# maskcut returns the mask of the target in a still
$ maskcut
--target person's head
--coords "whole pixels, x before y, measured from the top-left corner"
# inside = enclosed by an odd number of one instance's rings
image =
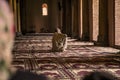
[[[6,0],[0,0],[0,80],[5,80],[7,79],[7,75],[9,75],[5,73],[7,73],[7,69],[10,67],[12,59],[11,51],[12,49],[14,36],[13,31],[13,27],[14,23],[13,19],[13,15],[10,9],[9,10],[9,5],[7,4],[8,3],[4,1]]]
[[[55,32],[60,33],[61,33],[61,32],[60,28],[57,27],[55,31]]]
[[[83,80],[118,80],[115,76],[108,72],[104,71],[93,71],[95,72],[90,72],[88,75],[84,76]]]

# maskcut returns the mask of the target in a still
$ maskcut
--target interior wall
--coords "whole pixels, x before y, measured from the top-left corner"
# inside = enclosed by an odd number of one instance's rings
[[[47,0],[49,4],[48,12],[49,10],[48,15],[48,20],[49,22],[48,23],[50,32],[55,32],[56,28],[60,25],[58,21],[59,21],[59,17],[58,19],[59,13],[59,5],[58,7],[59,3],[58,5],[59,0]],[[45,0],[43,0],[43,1],[44,1]]]
[[[46,32],[54,32],[55,28],[59,25],[58,22],[58,0],[24,0],[22,1],[26,3],[24,6],[24,8],[27,8],[23,11],[22,9],[23,13],[25,11],[24,15],[25,14],[27,16],[23,16],[26,18],[25,23],[26,21],[26,25],[24,26],[20,25],[23,27],[26,27],[26,32],[33,32],[37,33],[45,31]],[[47,3],[48,5],[48,16],[42,16],[42,5],[43,3]]]

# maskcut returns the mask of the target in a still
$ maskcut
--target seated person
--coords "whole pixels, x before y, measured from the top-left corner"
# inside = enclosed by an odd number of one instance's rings
[[[115,76],[108,72],[104,71],[96,71],[92,72],[85,76],[82,80],[118,80]]]
[[[58,52],[65,51],[65,50],[67,47],[67,35],[66,34],[62,34],[59,28],[57,28],[57,32],[54,33],[52,40],[52,51]]]
[[[14,36],[14,29],[13,31],[14,27],[13,29],[14,22],[12,13],[9,8],[8,4],[5,1],[7,0],[0,0],[0,80],[48,80],[48,79],[46,76],[42,75],[38,75],[34,73],[25,71],[18,71],[17,69],[13,68],[11,64],[12,60],[12,56],[11,51],[12,51]]]

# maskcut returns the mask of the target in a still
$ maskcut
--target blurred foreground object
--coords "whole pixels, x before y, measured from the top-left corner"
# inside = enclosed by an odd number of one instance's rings
[[[14,24],[13,20],[13,16],[12,12],[9,7],[9,6],[5,0],[0,0],[0,80],[8,80],[9,76],[10,76],[11,70],[9,69],[11,66],[12,57],[11,52],[13,44],[14,35],[13,30],[14,29],[13,26]]]

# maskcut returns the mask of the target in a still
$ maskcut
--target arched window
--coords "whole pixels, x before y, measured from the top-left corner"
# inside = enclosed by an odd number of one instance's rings
[[[46,3],[43,3],[42,6],[42,14],[43,16],[47,16],[48,14],[48,7]]]

